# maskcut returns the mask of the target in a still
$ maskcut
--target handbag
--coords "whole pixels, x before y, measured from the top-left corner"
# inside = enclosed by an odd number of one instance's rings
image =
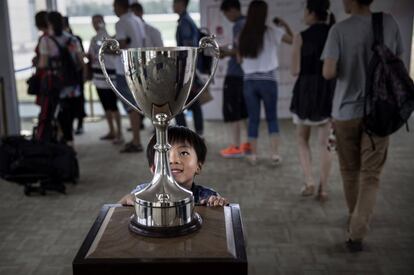
[[[27,91],[28,95],[38,95],[40,94],[41,78],[39,74],[35,73],[27,79],[26,84],[27,82]]]
[[[207,89],[199,96],[198,100],[201,106],[202,105],[203,105],[213,100],[214,99],[211,93],[210,94],[210,90],[209,88],[205,88]]]

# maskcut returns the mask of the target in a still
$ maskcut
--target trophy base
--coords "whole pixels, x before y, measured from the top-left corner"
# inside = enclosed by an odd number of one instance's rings
[[[193,219],[190,223],[183,225],[179,226],[167,227],[153,227],[145,226],[136,222],[134,214],[130,220],[129,227],[130,231],[142,236],[148,237],[165,238],[176,237],[186,235],[194,232],[200,229],[202,224],[202,218],[198,213],[194,213]]]

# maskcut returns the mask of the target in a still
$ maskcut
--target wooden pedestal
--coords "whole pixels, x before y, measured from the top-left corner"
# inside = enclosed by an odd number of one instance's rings
[[[226,274],[247,274],[247,262],[244,239],[239,207],[236,203],[229,206],[216,208],[210,207],[196,206],[195,211],[201,215],[203,222],[201,229],[194,233],[184,236],[172,238],[153,238],[140,236],[129,231],[128,226],[130,217],[135,209],[131,207],[123,207],[119,205],[103,205],[99,215],[92,227],[73,261],[73,275],[112,274],[177,274],[184,275],[189,274],[200,275],[207,274],[211,275]]]

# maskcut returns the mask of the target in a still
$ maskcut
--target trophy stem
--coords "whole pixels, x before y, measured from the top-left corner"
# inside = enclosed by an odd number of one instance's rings
[[[167,115],[163,114],[156,114],[156,118],[153,122],[156,132],[156,145],[154,146],[155,152],[155,175],[172,176],[168,159],[168,152],[171,147],[168,141],[168,132],[167,130],[169,122]]]

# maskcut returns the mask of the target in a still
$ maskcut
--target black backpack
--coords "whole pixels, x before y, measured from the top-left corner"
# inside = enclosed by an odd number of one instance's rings
[[[59,56],[55,58],[51,58],[49,62],[50,68],[54,70],[57,74],[61,80],[62,87],[78,85],[80,82],[80,66],[78,66],[70,52],[69,47],[72,42],[72,38],[69,38],[63,47],[59,44],[57,40],[52,36],[50,36],[51,40],[55,43],[59,50]]]
[[[204,49],[200,54],[197,61],[197,69],[200,73],[205,74],[210,74],[212,69],[213,57]],[[206,28],[200,28],[202,29],[198,29],[199,35],[199,41],[204,37],[210,35],[209,30]]]
[[[373,55],[368,65],[364,103],[364,109],[363,124],[365,132],[371,136],[385,137],[397,131],[402,125],[406,124],[408,129],[407,121],[414,109],[414,84],[407,71],[404,64],[383,42],[383,13],[373,13],[372,18],[374,36]]]

